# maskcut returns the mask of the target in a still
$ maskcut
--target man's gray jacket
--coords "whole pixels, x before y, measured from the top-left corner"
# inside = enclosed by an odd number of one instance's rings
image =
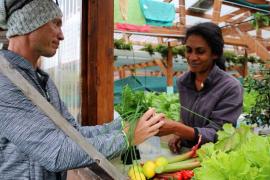
[[[21,180],[30,179],[41,180],[39,179],[50,180],[59,179],[59,172],[64,172],[69,169],[87,166],[93,162],[88,155],[74,142],[66,135],[39,109],[13,84],[4,76],[0,73],[0,180]],[[59,111],[67,121],[81,133],[94,147],[108,158],[112,158],[119,155],[126,147],[125,137],[122,131],[120,120],[113,121],[112,123],[102,126],[83,127],[79,125],[68,111],[66,107],[61,100],[55,85],[45,72],[39,70],[39,73],[45,83],[43,85],[38,78],[35,70],[30,63],[20,56],[10,51],[1,50],[0,54],[8,59],[8,60],[43,96],[47,98],[57,111]]]

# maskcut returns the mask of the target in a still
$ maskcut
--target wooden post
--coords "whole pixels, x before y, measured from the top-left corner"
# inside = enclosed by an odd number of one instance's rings
[[[168,45],[168,49],[167,64],[167,68],[166,66],[167,72],[167,93],[173,93],[173,60],[172,47],[169,41]]]
[[[81,97],[82,103],[81,113],[82,117],[82,125],[89,125],[102,124],[113,119],[113,0],[84,0],[82,3],[82,27],[81,58],[82,56],[81,65],[81,73],[82,95]]]
[[[222,0],[215,0],[213,6],[213,7],[212,22],[216,24],[218,24],[220,17],[220,13],[222,4]]]

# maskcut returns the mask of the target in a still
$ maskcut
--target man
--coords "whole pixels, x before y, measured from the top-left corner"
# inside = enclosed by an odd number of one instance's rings
[[[54,55],[59,45],[60,41],[64,39],[61,28],[62,22],[61,18],[62,14],[57,4],[50,0],[1,0],[0,5],[0,27],[6,29],[9,40],[8,50],[4,50],[0,51],[0,55],[4,56],[14,68],[22,74],[40,93],[45,98],[60,112],[67,121],[71,124],[98,150],[108,158],[112,158],[118,155],[129,146],[125,133],[122,129],[120,120],[113,121],[112,123],[101,126],[81,127],[70,114],[60,98],[56,87],[48,75],[37,67],[37,63],[40,56],[50,57]],[[20,180],[21,179],[43,179],[48,180],[61,179],[65,179],[65,170],[86,166],[93,162],[89,156],[74,142],[66,135],[41,111],[13,84],[4,76],[0,73],[0,179]],[[158,133],[160,126],[164,123],[159,120],[163,118],[163,114],[155,114],[154,110],[150,108],[140,119],[135,130],[134,145],[138,144],[142,142],[146,139]]]

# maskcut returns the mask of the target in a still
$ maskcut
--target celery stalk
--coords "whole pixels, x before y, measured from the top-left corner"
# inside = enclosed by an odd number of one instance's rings
[[[158,174],[165,173],[174,172],[182,170],[190,170],[200,166],[200,163],[197,159],[196,161],[190,162],[181,162],[169,164],[165,166],[160,166],[155,169],[155,172]]]
[[[185,153],[178,155],[168,159],[168,164],[174,163],[177,162],[186,160],[194,156],[195,152],[196,151],[190,150],[192,151],[189,151]]]

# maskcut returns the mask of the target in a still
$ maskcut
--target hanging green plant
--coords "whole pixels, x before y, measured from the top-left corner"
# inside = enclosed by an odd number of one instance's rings
[[[241,55],[239,56],[237,56],[236,60],[238,60],[234,63],[237,64],[243,64],[247,62],[248,62],[248,57]]]
[[[114,48],[118,49],[127,50],[132,50],[133,48],[132,43],[128,42],[130,43],[126,43],[124,39],[115,39],[114,42]]]
[[[175,47],[173,47],[172,50],[172,55],[176,58],[178,54],[178,49]]]
[[[143,48],[140,50],[146,51],[152,56],[154,53],[154,49],[152,45],[153,44],[145,44]]]
[[[248,56],[248,62],[252,63],[253,64],[257,63],[260,64],[264,64],[264,61],[260,58],[253,56]]]
[[[168,46],[167,46],[161,44],[157,45],[157,47],[155,49],[155,51],[160,53],[163,58],[166,58],[168,54]]]
[[[230,51],[224,51],[223,55],[228,63],[228,64],[235,63],[237,58],[237,56],[234,52]]]
[[[186,49],[184,45],[180,45],[182,46],[178,46],[174,47],[172,51],[173,51],[173,55],[177,56],[178,55],[183,56],[181,57],[185,58],[185,53]]]
[[[127,43],[123,45],[123,49],[128,50],[132,50],[133,48],[132,43]]]
[[[234,52],[230,51],[224,51],[223,55],[230,66],[231,64],[240,65],[246,63],[244,62],[249,62],[253,64],[257,63],[262,64],[264,64],[264,61],[260,58],[253,56],[246,56],[248,57],[241,55],[236,55]]]
[[[258,30],[260,27],[265,26],[269,26],[270,24],[270,19],[269,15],[258,12],[257,12],[253,14],[252,15],[254,19],[252,20],[252,24],[255,29]]]

